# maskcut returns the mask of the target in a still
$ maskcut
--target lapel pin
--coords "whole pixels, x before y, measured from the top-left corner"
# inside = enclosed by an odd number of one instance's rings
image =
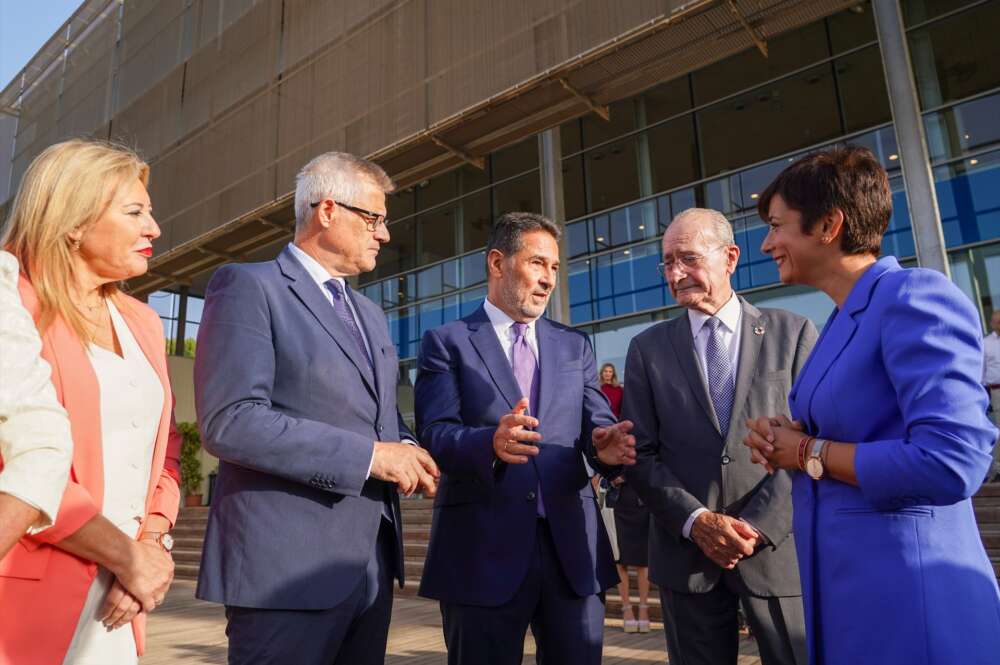
[[[755,326],[753,330],[754,334],[759,336],[763,335],[765,331],[763,327],[761,326]]]

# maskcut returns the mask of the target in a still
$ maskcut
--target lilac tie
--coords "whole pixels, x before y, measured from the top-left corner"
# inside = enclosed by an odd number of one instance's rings
[[[367,362],[369,368],[374,372],[372,360],[367,350],[362,333],[346,300],[345,287],[341,282],[335,279],[330,279],[324,284],[332,294],[334,308],[336,313],[353,337],[361,354]]]
[[[514,337],[512,352],[512,368],[522,395],[529,397],[529,415],[537,418],[538,390],[540,377],[537,359],[527,341],[526,336],[528,325],[520,322],[514,322],[511,327]],[[539,517],[545,517],[545,511],[540,482],[537,493],[537,509]]]

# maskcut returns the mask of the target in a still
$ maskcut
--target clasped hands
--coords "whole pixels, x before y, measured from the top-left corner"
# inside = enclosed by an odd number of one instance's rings
[[[542,440],[541,434],[532,430],[538,427],[539,421],[526,413],[529,403],[528,398],[522,398],[509,413],[502,416],[493,437],[493,447],[495,456],[501,461],[510,464],[524,464],[540,452],[536,444]],[[607,427],[598,427],[593,430],[592,441],[601,462],[610,466],[633,465],[636,459],[635,438],[630,434],[633,424],[629,421],[623,421]]]
[[[798,447],[803,435],[803,426],[800,422],[791,420],[783,415],[746,420],[746,424],[749,430],[742,442],[750,449],[751,461],[762,465],[768,472],[773,474],[778,469],[794,470],[799,468]]]
[[[99,615],[104,626],[110,631],[129,624],[139,612],[150,612],[162,603],[173,578],[174,564],[170,554],[154,541],[145,539],[138,541],[130,541],[129,553],[123,565],[111,571],[116,577],[106,597]]]
[[[723,569],[733,569],[742,558],[752,556],[760,540],[760,536],[754,528],[742,520],[724,514],[706,511],[698,515],[691,527],[690,537],[706,556]]]

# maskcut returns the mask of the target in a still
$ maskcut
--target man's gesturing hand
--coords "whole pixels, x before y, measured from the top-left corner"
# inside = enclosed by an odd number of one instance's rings
[[[437,480],[441,475],[436,464],[428,452],[419,446],[396,442],[375,442],[374,454],[372,462],[371,476],[380,480],[396,484],[400,492],[408,496],[420,489],[425,496],[435,496]]]
[[[628,433],[632,430],[633,425],[631,421],[626,420],[608,427],[596,427],[592,433],[592,441],[597,451],[597,455],[602,463],[612,466],[624,465],[629,466],[636,463],[635,437]]]
[[[496,457],[503,462],[510,464],[523,464],[529,462],[529,456],[536,456],[539,452],[538,447],[530,443],[541,441],[541,435],[526,428],[535,428],[540,423],[537,419],[525,414],[529,403],[528,398],[522,398],[515,406],[511,412],[501,417],[493,438],[493,447]]]
[[[755,530],[743,521],[720,513],[704,512],[695,519],[690,532],[691,538],[712,561],[724,569],[733,569],[741,558],[752,555],[757,544],[758,536]]]

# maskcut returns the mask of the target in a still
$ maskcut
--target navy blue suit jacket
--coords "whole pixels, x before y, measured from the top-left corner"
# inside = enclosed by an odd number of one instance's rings
[[[542,438],[539,455],[524,465],[495,464],[492,438],[501,417],[509,412],[522,396],[508,359],[482,306],[468,317],[427,332],[422,341],[415,391],[417,427],[423,445],[429,450],[443,473],[434,505],[431,535],[419,594],[446,602],[484,606],[500,606],[514,595],[525,575],[535,550],[537,489],[541,484],[547,518],[562,568],[573,590],[581,596],[596,594],[618,582],[610,546],[588,477],[583,456],[600,472],[618,472],[597,461],[591,441],[593,428],[615,423],[607,400],[597,385],[595,358],[588,339],[579,331],[540,318],[535,325],[541,366],[537,420]]]
[[[197,592],[198,598],[244,607],[280,609],[326,609],[337,606],[364,578],[367,563],[373,554],[384,502],[389,501],[396,526],[396,567],[402,584],[402,551],[398,500],[394,487],[366,477],[375,441],[400,441],[401,435],[413,438],[400,419],[396,406],[397,355],[380,308],[361,294],[352,294],[360,322],[370,343],[377,377],[373,374],[356,343],[318,286],[287,248],[274,261],[224,266],[215,273],[207,290],[195,365],[196,406],[205,448],[221,461],[207,530]]]

